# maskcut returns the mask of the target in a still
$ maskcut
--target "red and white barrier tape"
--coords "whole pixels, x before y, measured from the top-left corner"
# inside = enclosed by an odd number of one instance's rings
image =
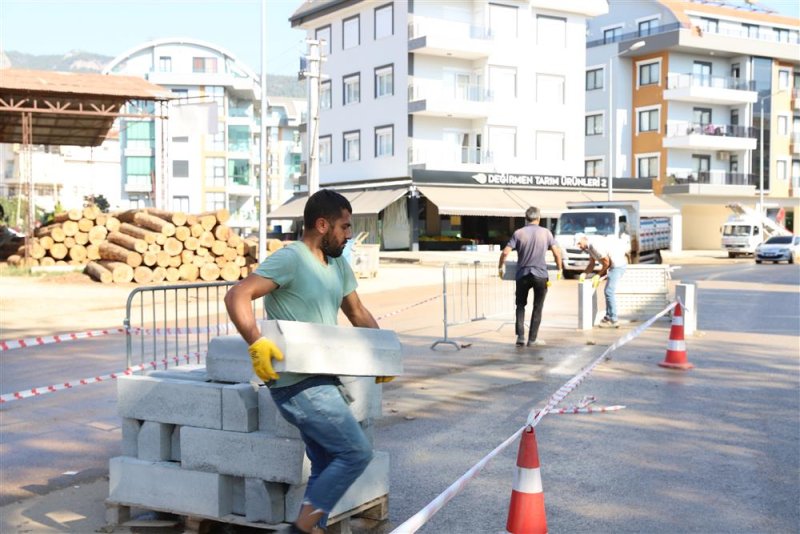
[[[132,374],[137,371],[141,371],[149,369],[158,369],[159,365],[163,365],[164,369],[168,368],[168,363],[170,359],[175,362],[175,366],[180,365],[180,360],[184,360],[188,364],[193,356],[196,358],[196,362],[200,364],[201,356],[205,352],[195,352],[186,354],[181,357],[176,356],[169,359],[163,359],[159,361],[152,361],[148,363],[135,365],[121,372],[114,373],[77,380],[60,384],[45,386],[17,392],[4,394],[0,395],[0,404],[11,401],[24,399],[71,388],[82,385],[87,385],[116,379],[122,376],[127,376]]]
[[[0,340],[0,352],[10,351],[11,350],[36,346],[40,346],[49,344],[88,338],[100,337],[115,334],[125,333],[125,328],[115,328],[72,333],[13,340]]]
[[[532,410],[528,417],[526,424],[477,463],[421,510],[393,530],[390,534],[408,534],[416,532],[421,527],[463,489],[469,481],[477,475],[488,463],[494,457],[515,441],[528,426],[535,427],[542,418],[549,413],[553,413],[553,409],[589,375],[594,368],[606,359],[607,355],[641,334],[649,326],[676,306],[677,302],[673,302],[662,311],[632,331],[621,337],[588,366],[562,386],[550,399],[543,410]],[[587,408],[576,408],[579,410]]]
[[[380,320],[396,315],[400,313],[421,305],[434,300],[441,298],[441,295],[436,295],[434,296],[416,303],[397,310],[383,315],[378,317],[376,317],[376,321]]]
[[[229,332],[232,328],[235,333],[235,327],[232,322],[203,327],[170,327],[150,329],[146,328],[136,327],[129,328],[128,331],[131,335],[177,335],[203,333],[215,333],[218,335]]]

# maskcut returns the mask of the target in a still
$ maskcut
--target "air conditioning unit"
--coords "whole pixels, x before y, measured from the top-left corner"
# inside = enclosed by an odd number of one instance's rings
[[[717,160],[722,161],[728,161],[730,158],[730,152],[724,151],[717,151],[716,156]]]

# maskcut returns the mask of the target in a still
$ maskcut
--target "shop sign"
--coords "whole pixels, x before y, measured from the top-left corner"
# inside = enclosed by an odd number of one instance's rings
[[[536,175],[505,173],[478,173],[471,176],[474,181],[482,185],[519,186],[549,187],[558,188],[603,189],[607,188],[608,181],[606,177],[565,176],[549,175]]]

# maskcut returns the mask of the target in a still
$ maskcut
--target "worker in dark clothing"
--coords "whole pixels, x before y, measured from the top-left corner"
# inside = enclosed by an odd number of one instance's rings
[[[515,231],[508,243],[501,252],[498,265],[499,275],[503,275],[505,259],[512,250],[516,250],[518,257],[516,280],[516,344],[519,348],[525,344],[524,331],[525,308],[530,290],[533,289],[533,307],[527,344],[529,346],[546,344],[537,338],[541,320],[543,307],[549,283],[546,261],[546,253],[548,249],[552,251],[558,269],[557,280],[562,278],[563,268],[560,250],[550,230],[539,225],[541,211],[536,207],[529,207],[525,212],[526,225]]]

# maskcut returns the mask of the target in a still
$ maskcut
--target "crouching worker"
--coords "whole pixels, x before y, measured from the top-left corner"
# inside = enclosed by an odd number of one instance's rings
[[[282,360],[284,356],[274,342],[261,336],[251,304],[252,300],[263,297],[268,318],[336,325],[339,308],[356,327],[379,328],[375,319],[362,303],[356,291],[357,282],[350,266],[341,256],[347,242],[352,237],[351,220],[352,209],[348,200],[338,193],[323,189],[309,197],[304,210],[304,232],[302,240],[276,251],[263,261],[255,271],[230,289],[225,298],[226,308],[238,331],[247,343],[255,372],[267,385],[282,416],[299,430],[311,463],[311,473],[299,515],[290,532],[311,532],[315,525],[325,526],[328,514],[345,492],[366,468],[373,456],[371,445],[349,408],[338,387],[340,383],[336,376],[282,372],[280,376],[274,371],[272,360]],[[376,382],[388,382],[393,377],[376,377]]]

